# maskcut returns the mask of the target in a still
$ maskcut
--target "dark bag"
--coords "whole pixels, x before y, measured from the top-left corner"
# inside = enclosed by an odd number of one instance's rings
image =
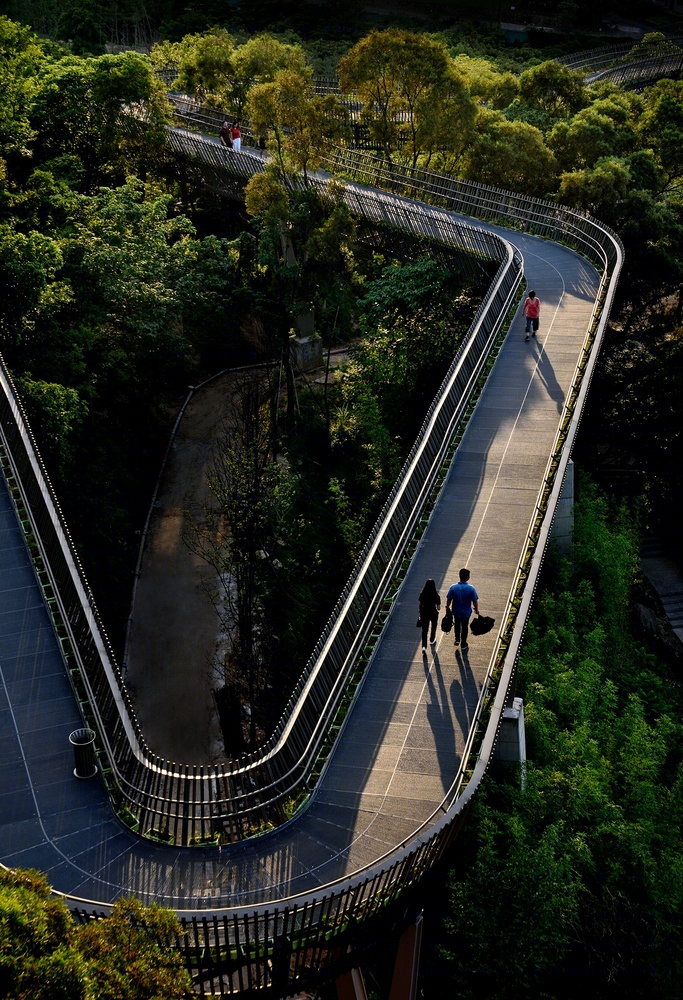
[[[451,631],[453,623],[453,616],[451,611],[449,607],[444,615],[441,622],[441,628],[443,632],[447,633]]]
[[[420,617],[418,617],[416,624],[417,627],[420,628],[422,627],[422,622]]]
[[[481,635],[485,634],[491,630],[494,624],[495,620],[494,618],[487,616],[479,616],[470,623],[470,631],[475,635]]]

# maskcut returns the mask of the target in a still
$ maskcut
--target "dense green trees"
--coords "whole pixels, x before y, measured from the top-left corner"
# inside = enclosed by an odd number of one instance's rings
[[[448,149],[462,144],[462,138],[458,141],[457,132],[471,132],[474,114],[472,103],[443,43],[428,36],[397,29],[389,29],[382,32],[373,32],[358,42],[339,63],[339,79],[343,92],[357,94],[363,107],[362,120],[368,125],[370,133],[389,162],[399,149],[406,146],[411,163],[415,166],[421,153],[434,148],[435,144],[444,143]],[[448,118],[448,127],[444,127],[444,118]]]
[[[175,1000],[191,996],[190,981],[175,944],[180,928],[174,913],[157,906],[145,907],[134,899],[117,901],[109,919],[77,927],[63,902],[52,895],[45,878],[36,871],[0,871],[0,993],[8,1000],[143,1000],[152,996]]]
[[[556,168],[554,156],[544,143],[541,131],[534,126],[522,121],[510,121],[501,113],[483,107],[477,114],[475,125],[475,134],[464,158],[465,166],[463,172],[466,177],[488,184],[536,195],[546,194],[553,187]]]
[[[288,175],[292,171],[303,174],[304,183],[308,183],[309,172],[319,168],[330,151],[331,144],[345,135],[346,109],[334,95],[318,96],[314,94],[310,72],[302,73],[295,70],[278,70],[272,81],[255,83],[250,90],[247,99],[247,108],[251,127],[254,133],[268,140],[271,152],[276,159],[278,175],[285,184],[289,183]]]
[[[153,46],[151,57],[155,65],[177,70],[177,88],[194,95],[197,100],[229,109],[238,117],[243,113],[250,89],[257,83],[272,83],[278,73],[287,71],[309,82],[312,72],[302,47],[281,41],[271,34],[252,36],[239,45],[225,29],[215,28],[207,32],[186,36],[177,44],[166,41]]]
[[[528,755],[524,784],[489,781],[466,829],[457,868],[452,874],[441,958],[459,996],[573,996],[676,996],[683,965],[680,916],[683,899],[682,869],[683,771],[680,688],[629,632],[628,601],[636,563],[635,534],[626,513],[609,519],[606,502],[585,483],[576,507],[576,535],[573,565],[560,562],[547,578],[528,627],[519,665],[518,693],[524,696]],[[425,994],[450,996],[428,958],[425,962]]]
[[[225,242],[212,237],[200,242],[187,218],[174,214],[174,196],[166,193],[164,181],[166,98],[148,60],[136,54],[80,58],[41,44],[29,32],[1,18],[0,76],[7,81],[0,153],[0,280],[6,293],[0,301],[0,348],[14,375],[106,618],[112,621],[111,608],[126,598],[136,542],[132,524],[146,504],[168,418],[166,407],[202,359],[224,359],[227,346],[226,317],[239,315],[241,296],[234,255]],[[156,175],[146,184],[127,175],[135,169]],[[138,449],[129,450],[141,425],[148,430]]]
[[[638,146],[635,124],[639,111],[639,102],[626,94],[614,93],[602,99],[597,99],[587,108],[581,109],[568,121],[559,121],[552,129],[548,136],[548,143],[555,155],[561,168],[571,169],[593,166],[599,158],[612,155],[623,156],[633,152]]]
[[[538,107],[554,117],[567,117],[578,112],[587,101],[582,76],[553,61],[547,61],[523,71],[520,77],[519,88],[521,98],[529,105]]]
[[[0,157],[4,159],[11,153],[20,154],[24,152],[33,134],[29,118],[29,111],[36,86],[36,71],[42,56],[42,51],[33,34],[26,28],[0,15]]]

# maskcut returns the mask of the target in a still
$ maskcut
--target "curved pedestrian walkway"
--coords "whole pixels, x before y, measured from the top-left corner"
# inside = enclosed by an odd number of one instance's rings
[[[179,849],[143,840],[118,823],[99,782],[74,779],[68,733],[82,724],[4,482],[0,486],[0,688],[3,769],[0,778],[0,859],[6,866],[39,868],[59,892],[102,908],[128,893],[187,912],[232,909],[305,893],[370,866],[435,821],[457,773],[475,707],[496,641],[496,632],[471,641],[467,653],[454,650],[451,636],[440,633],[437,645],[423,658],[415,622],[418,591],[428,576],[434,577],[443,600],[461,565],[469,565],[483,612],[502,620],[562,412],[593,311],[599,280],[593,268],[567,247],[500,229],[494,230],[518,246],[524,256],[526,277],[542,299],[541,327],[538,338],[524,343],[521,316],[514,319],[458,449],[436,506],[403,583],[359,695],[308,807],[287,825],[267,835],[229,847]]]

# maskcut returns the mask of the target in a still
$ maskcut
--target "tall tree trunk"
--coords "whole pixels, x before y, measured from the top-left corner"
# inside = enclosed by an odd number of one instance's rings
[[[330,417],[329,394],[328,390],[330,366],[331,352],[334,334],[337,323],[339,311],[338,305],[335,315],[333,326],[328,343],[325,374],[324,389],[324,406],[326,425],[326,432],[328,447],[330,446]]]

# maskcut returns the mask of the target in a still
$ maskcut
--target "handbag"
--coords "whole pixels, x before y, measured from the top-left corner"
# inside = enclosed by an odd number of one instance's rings
[[[449,607],[441,620],[441,628],[443,632],[447,633],[451,631],[453,623],[453,616]]]
[[[480,615],[470,623],[470,630],[473,635],[481,635],[485,634],[491,630],[494,624],[495,620],[494,618],[487,616],[482,616]]]

